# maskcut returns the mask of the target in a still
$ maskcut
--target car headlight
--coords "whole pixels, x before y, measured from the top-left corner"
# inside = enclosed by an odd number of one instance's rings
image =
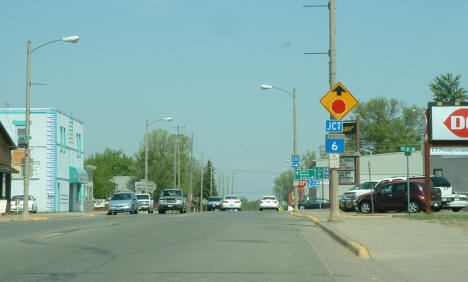
[[[176,201],[177,204],[181,204],[182,202],[183,201],[179,199],[177,200]]]

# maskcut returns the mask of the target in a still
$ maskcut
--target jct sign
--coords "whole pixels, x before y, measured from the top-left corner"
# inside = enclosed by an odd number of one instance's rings
[[[452,140],[457,141],[468,141],[468,106],[432,106],[431,109],[431,141],[448,141]]]

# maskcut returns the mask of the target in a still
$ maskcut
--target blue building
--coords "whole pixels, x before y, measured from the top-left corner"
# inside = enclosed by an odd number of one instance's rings
[[[88,187],[88,175],[84,167],[84,156],[83,152],[84,140],[84,127],[82,122],[53,108],[32,108],[30,118],[30,148],[33,161],[33,168],[29,191],[37,199],[38,212],[52,212],[85,211],[84,199],[92,198],[92,187]],[[25,154],[24,147],[25,131],[25,108],[0,108],[0,119],[6,130],[18,147],[13,153],[11,166],[20,172],[12,175],[11,186],[11,195],[22,195],[24,190],[24,183],[22,162]]]

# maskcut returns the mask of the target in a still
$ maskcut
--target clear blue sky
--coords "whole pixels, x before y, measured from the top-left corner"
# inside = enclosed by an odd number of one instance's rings
[[[174,125],[181,125],[185,134],[195,133],[196,158],[200,159],[202,151],[226,174],[235,173],[235,191],[252,200],[271,192],[273,178],[285,168],[292,150],[292,99],[280,92],[260,90],[259,83],[269,84],[288,90],[297,89],[298,143],[299,153],[317,149],[324,141],[324,121],[329,117],[318,101],[328,90],[328,55],[304,55],[303,52],[323,52],[328,50],[328,8],[303,8],[302,4],[327,4],[326,0],[244,0],[228,1],[218,0],[24,1],[0,1],[0,107],[25,107],[26,42],[31,39],[33,47],[50,40],[76,34],[82,38],[78,44],[58,43],[39,49],[32,57],[32,81],[49,85],[32,87],[32,107],[55,107],[85,122],[85,149],[87,153],[99,152],[108,147],[133,155],[143,140],[146,120],[155,120],[168,116],[174,116],[173,123],[158,123],[154,125],[175,132]],[[458,0],[428,1],[336,0],[337,77],[361,102],[376,97],[394,97],[412,105],[425,106],[432,97],[427,85],[438,74],[449,72],[462,75],[462,86],[467,89],[468,1]]]

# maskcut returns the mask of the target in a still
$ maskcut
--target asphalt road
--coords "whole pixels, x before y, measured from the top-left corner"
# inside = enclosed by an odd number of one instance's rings
[[[0,281],[375,281],[394,281],[395,275],[373,261],[355,257],[307,220],[293,217],[284,212],[244,212],[212,212],[200,214],[150,214],[106,216],[102,215],[86,218],[70,218],[31,222],[0,222]]]

